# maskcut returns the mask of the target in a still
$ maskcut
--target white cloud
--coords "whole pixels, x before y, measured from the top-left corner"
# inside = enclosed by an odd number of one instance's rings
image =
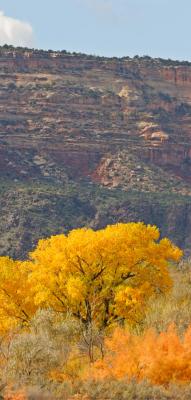
[[[5,44],[24,47],[33,47],[34,45],[34,38],[32,26],[29,23],[18,20],[7,16],[1,11],[0,12],[0,45],[4,45]]]

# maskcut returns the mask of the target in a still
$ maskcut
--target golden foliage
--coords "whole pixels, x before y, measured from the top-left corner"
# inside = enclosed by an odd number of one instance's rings
[[[69,312],[86,324],[91,323],[92,319],[101,328],[108,326],[121,318],[125,319],[132,323],[138,322],[145,304],[150,296],[165,292],[171,287],[171,280],[167,269],[168,261],[178,261],[183,253],[167,239],[159,240],[159,230],[154,226],[147,226],[142,223],[130,223],[126,224],[117,224],[95,232],[90,229],[77,229],[70,232],[67,236],[59,235],[40,241],[36,249],[30,254],[31,258],[29,280],[34,292],[34,300],[37,307],[49,307],[56,311],[63,312]]]
[[[0,257],[0,333],[8,330],[14,327],[19,324],[22,325],[26,325],[36,310],[37,307],[35,306],[31,290],[31,285],[28,280],[28,275],[29,271],[26,263],[18,261],[14,261],[8,257]]]

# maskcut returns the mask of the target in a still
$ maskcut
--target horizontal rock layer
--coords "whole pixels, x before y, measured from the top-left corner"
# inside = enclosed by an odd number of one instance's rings
[[[140,58],[103,58],[77,54],[48,52],[6,47],[0,48],[0,175],[1,189],[0,196],[1,208],[0,237],[1,253],[23,257],[39,238],[78,226],[88,225],[96,228],[116,221],[139,220],[159,225],[163,235],[168,234],[176,243],[189,250],[189,239],[191,232],[189,225],[190,214],[191,178],[191,66],[188,62],[183,63],[146,57]]]

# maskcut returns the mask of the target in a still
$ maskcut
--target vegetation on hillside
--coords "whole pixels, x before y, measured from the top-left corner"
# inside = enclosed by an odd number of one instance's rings
[[[54,184],[51,182],[13,182],[9,179],[5,180],[0,180],[0,205],[2,215],[0,221],[0,241],[1,255],[9,256],[15,259],[25,259],[29,251],[34,249],[39,239],[64,232],[65,233],[77,227],[89,226],[98,229],[104,227],[108,224],[112,224],[123,221],[123,222],[140,221],[140,214],[145,224],[150,223],[159,227],[163,237],[167,236],[182,248],[190,250],[190,226],[186,222],[191,209],[190,200],[189,196],[168,192],[141,192],[137,190],[132,190],[124,191],[120,189],[110,189],[101,187],[95,184],[91,185],[86,182],[58,184]]]
[[[25,47],[13,47],[15,46],[4,44],[6,45],[0,46],[0,52],[5,53],[10,52],[14,52],[16,51],[22,54],[26,52],[34,53],[39,55],[44,54],[44,56],[47,55],[55,54],[56,53],[60,57],[65,55],[82,57],[91,59],[107,61],[110,60],[116,61],[121,60],[131,60],[139,62],[152,63],[159,63],[163,65],[167,65],[180,66],[178,65],[186,66],[190,66],[191,64],[189,61],[185,60],[180,60],[164,59],[159,57],[157,58],[153,58],[147,55],[143,55],[143,56],[136,55],[132,58],[128,56],[120,57],[114,57],[116,56],[110,57],[102,56],[89,54],[78,52],[72,52],[65,50],[57,51],[49,49],[50,50],[37,49]]]

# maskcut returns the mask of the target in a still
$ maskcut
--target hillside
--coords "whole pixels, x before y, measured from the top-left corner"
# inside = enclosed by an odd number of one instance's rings
[[[0,218],[0,252],[15,257],[23,257],[39,238],[86,225],[98,228],[117,221],[135,221],[139,220],[159,226],[163,235],[167,235],[180,246],[188,251],[191,240],[191,63],[149,58],[107,58],[62,52],[31,50],[5,46],[0,48]]]

